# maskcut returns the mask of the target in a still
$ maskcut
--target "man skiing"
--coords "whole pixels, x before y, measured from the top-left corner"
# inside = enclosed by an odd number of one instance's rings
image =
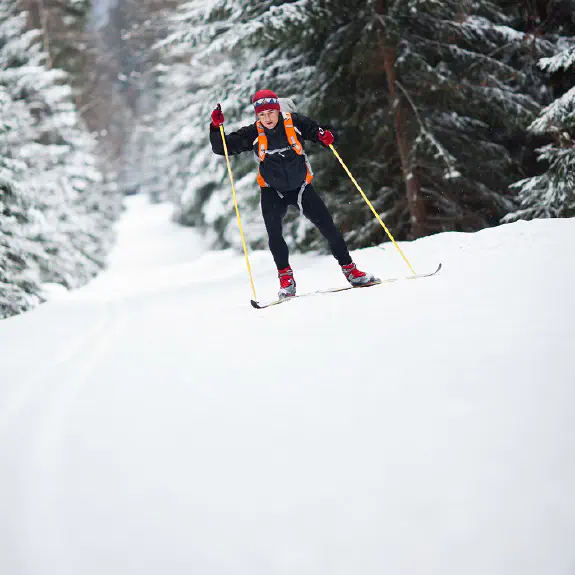
[[[280,286],[278,294],[280,299],[296,295],[296,284],[292,269],[289,264],[289,251],[282,232],[282,224],[289,205],[296,206],[319,230],[327,241],[331,251],[341,267],[346,278],[352,286],[359,287],[375,281],[374,276],[359,270],[353,262],[342,234],[336,227],[326,206],[311,184],[313,174],[303,146],[304,140],[320,143],[326,147],[333,143],[334,137],[330,130],[321,128],[314,120],[299,114],[281,112],[278,96],[272,90],[260,90],[253,96],[252,101],[257,120],[252,124],[225,135],[228,153],[232,155],[253,150],[259,162],[258,183],[261,188],[261,209],[268,236],[270,249],[277,267]],[[224,156],[224,146],[218,129],[224,122],[224,115],[219,105],[211,114],[210,140],[214,153]]]

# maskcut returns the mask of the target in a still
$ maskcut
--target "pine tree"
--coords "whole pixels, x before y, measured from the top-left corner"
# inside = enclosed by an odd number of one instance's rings
[[[545,87],[535,70],[533,55],[549,54],[551,47],[549,42],[519,31],[514,26],[519,10],[508,4],[504,9],[493,2],[475,2],[416,0],[401,2],[376,0],[373,4],[379,27],[377,38],[371,40],[364,72],[372,71],[381,80],[381,109],[389,111],[395,132],[400,166],[400,172],[381,174],[400,191],[396,201],[397,218],[390,218],[392,227],[403,237],[445,230],[471,231],[495,224],[515,205],[507,186],[522,172],[525,150],[528,146],[526,128],[537,112],[545,96]],[[378,60],[383,62],[383,69],[377,67]]]
[[[173,32],[160,46],[165,66],[159,79],[163,96],[157,122],[162,127],[156,135],[160,152],[159,163],[167,177],[166,190],[178,209],[176,216],[179,222],[214,231],[214,244],[220,247],[239,243],[225,162],[213,154],[209,145],[208,132],[210,114],[216,103],[221,103],[226,116],[226,130],[233,130],[239,118],[254,117],[249,105],[251,95],[255,91],[257,68],[257,51],[244,44],[245,32],[241,26],[249,21],[254,7],[245,0],[238,2],[208,2],[195,0],[184,4],[174,21]],[[232,159],[248,240],[252,246],[263,246],[264,233],[257,221],[257,199],[252,157]]]
[[[95,142],[87,132],[76,111],[66,73],[57,69],[48,69],[46,55],[39,31],[26,31],[27,14],[19,12],[15,2],[1,0],[0,5],[0,90],[3,122],[0,131],[0,153],[1,215],[0,238],[2,269],[0,301],[0,315],[5,316],[24,310],[41,299],[41,283],[57,282],[71,288],[82,285],[101,269],[111,238],[111,226],[118,211],[118,203],[114,194],[107,196],[102,185],[102,178],[95,155]]]
[[[33,30],[40,30],[43,46],[48,58],[47,63],[50,68],[57,68],[65,70],[69,75],[71,83],[76,93],[80,88],[83,77],[83,71],[87,64],[87,55],[86,46],[87,35],[85,31],[91,4],[90,0],[21,0],[20,5],[26,9],[27,17],[27,28]]]
[[[529,126],[529,130],[535,135],[548,138],[552,141],[538,149],[539,160],[547,165],[547,170],[542,174],[520,180],[511,187],[519,191],[520,208],[506,217],[504,221],[510,221],[543,217],[573,217],[575,213],[575,87],[571,87],[575,76],[575,44],[572,38],[575,31],[575,2],[563,2],[561,6],[563,17],[559,19],[559,10],[556,6],[555,30],[559,33],[556,38],[556,52],[553,56],[540,59],[539,66],[551,77],[568,78],[567,88],[562,87],[563,82],[558,81],[560,95],[542,111],[537,119]]]
[[[401,239],[444,230],[471,231],[495,224],[516,205],[508,186],[530,168],[527,159],[532,142],[526,129],[550,94],[545,81],[535,66],[537,58],[552,53],[552,42],[520,27],[524,24],[524,3],[416,0],[374,0],[354,9],[355,3],[345,0],[322,0],[300,14],[303,29],[311,32],[292,44],[292,60],[310,71],[302,89],[311,99],[312,113],[324,118],[330,113],[340,139],[338,145],[378,210]],[[381,241],[383,233],[337,164],[322,155],[319,181],[328,183],[327,201],[352,248]],[[283,37],[271,32],[275,50],[282,50]]]
[[[310,13],[318,11],[313,1],[206,2],[197,0],[184,4],[174,23],[174,32],[162,45],[166,70],[161,79],[165,94],[159,122],[163,127],[159,134],[164,165],[172,167],[168,187],[179,209],[180,222],[201,226],[214,231],[216,246],[240,245],[225,164],[222,158],[213,155],[208,140],[209,116],[216,103],[221,103],[226,117],[226,132],[254,121],[251,97],[257,89],[268,88],[278,91],[282,97],[298,99],[298,112],[306,113],[312,96],[306,101],[300,97],[312,70],[311,66],[304,66],[302,57],[292,47],[296,45],[313,46],[313,34],[306,24]],[[259,188],[255,182],[254,158],[249,154],[231,159],[247,238],[252,247],[265,247],[267,239],[259,210]],[[286,221],[286,239],[293,245],[309,245],[306,235],[311,225],[294,215]],[[290,36],[297,26],[297,40]]]
[[[538,139],[527,129],[551,98],[551,88],[536,62],[554,53],[554,10],[546,2],[446,0],[370,0],[358,6],[353,0],[201,2],[197,0],[184,5],[176,21],[174,33],[163,46],[168,64],[163,80],[166,94],[160,133],[163,165],[171,171],[169,188],[180,208],[180,221],[214,229],[220,246],[236,242],[237,233],[225,168],[220,158],[213,157],[207,143],[207,125],[212,106],[220,100],[226,113],[226,130],[232,130],[250,114],[249,97],[256,89],[269,88],[297,102],[299,111],[333,128],[338,138],[336,146],[380,214],[399,240],[445,230],[471,231],[498,224],[505,215],[517,208],[517,195],[509,185],[536,172],[533,153]],[[328,151],[310,146],[308,151],[317,177],[316,184],[352,248],[376,244],[387,238],[339,164]],[[238,182],[240,203],[253,246],[265,246],[251,158],[231,160]],[[300,248],[326,249],[319,234],[294,212],[286,221],[286,238]],[[572,0],[561,0],[552,6],[567,5]]]
[[[22,118],[21,112],[4,86],[0,85],[0,117],[3,121],[0,125],[0,318],[26,310],[40,301],[40,288],[38,275],[29,269],[27,261],[32,252],[38,259],[49,258],[43,247],[27,237],[24,226],[30,220],[30,210],[33,204],[33,198],[29,190],[19,185],[18,181],[22,179],[26,167],[24,162],[9,158],[9,151],[18,128],[26,118]]]
[[[94,19],[90,28],[90,65],[86,72],[88,76],[83,92],[82,111],[91,129],[99,134],[100,154],[104,159],[107,175],[115,180],[119,188],[127,194],[147,189],[157,199],[160,195],[162,171],[157,165],[157,151],[154,143],[156,127],[150,121],[158,104],[158,85],[154,67],[157,62],[157,51],[152,49],[153,44],[165,36],[167,16],[181,0],[125,0],[110,4],[106,18]]]

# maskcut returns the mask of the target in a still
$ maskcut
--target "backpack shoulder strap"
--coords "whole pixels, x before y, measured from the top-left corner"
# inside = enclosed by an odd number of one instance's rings
[[[290,113],[284,114],[284,125],[288,142],[290,145],[298,155],[303,155],[304,151],[302,146],[297,136],[292,117]]]
[[[258,133],[258,140],[257,138],[258,146],[258,156],[260,161],[263,162],[266,156],[266,152],[268,148],[268,140],[264,130],[264,128],[261,122],[257,120],[256,125]]]

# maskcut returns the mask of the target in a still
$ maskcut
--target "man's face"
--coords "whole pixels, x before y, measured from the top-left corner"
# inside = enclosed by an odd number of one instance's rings
[[[279,111],[275,110],[266,110],[257,114],[258,120],[263,124],[265,128],[272,129],[276,126],[279,120]]]

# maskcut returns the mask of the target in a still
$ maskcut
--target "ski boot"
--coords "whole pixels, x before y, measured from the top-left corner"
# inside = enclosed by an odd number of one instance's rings
[[[293,275],[293,271],[290,266],[289,266],[281,270],[278,270],[278,275],[280,282],[280,289],[278,293],[278,298],[282,299],[290,297],[294,297],[296,294],[296,284]]]
[[[357,268],[356,264],[352,262],[351,264],[341,266],[343,272],[346,278],[350,284],[354,287],[359,287],[379,281],[371,274],[362,271]]]

